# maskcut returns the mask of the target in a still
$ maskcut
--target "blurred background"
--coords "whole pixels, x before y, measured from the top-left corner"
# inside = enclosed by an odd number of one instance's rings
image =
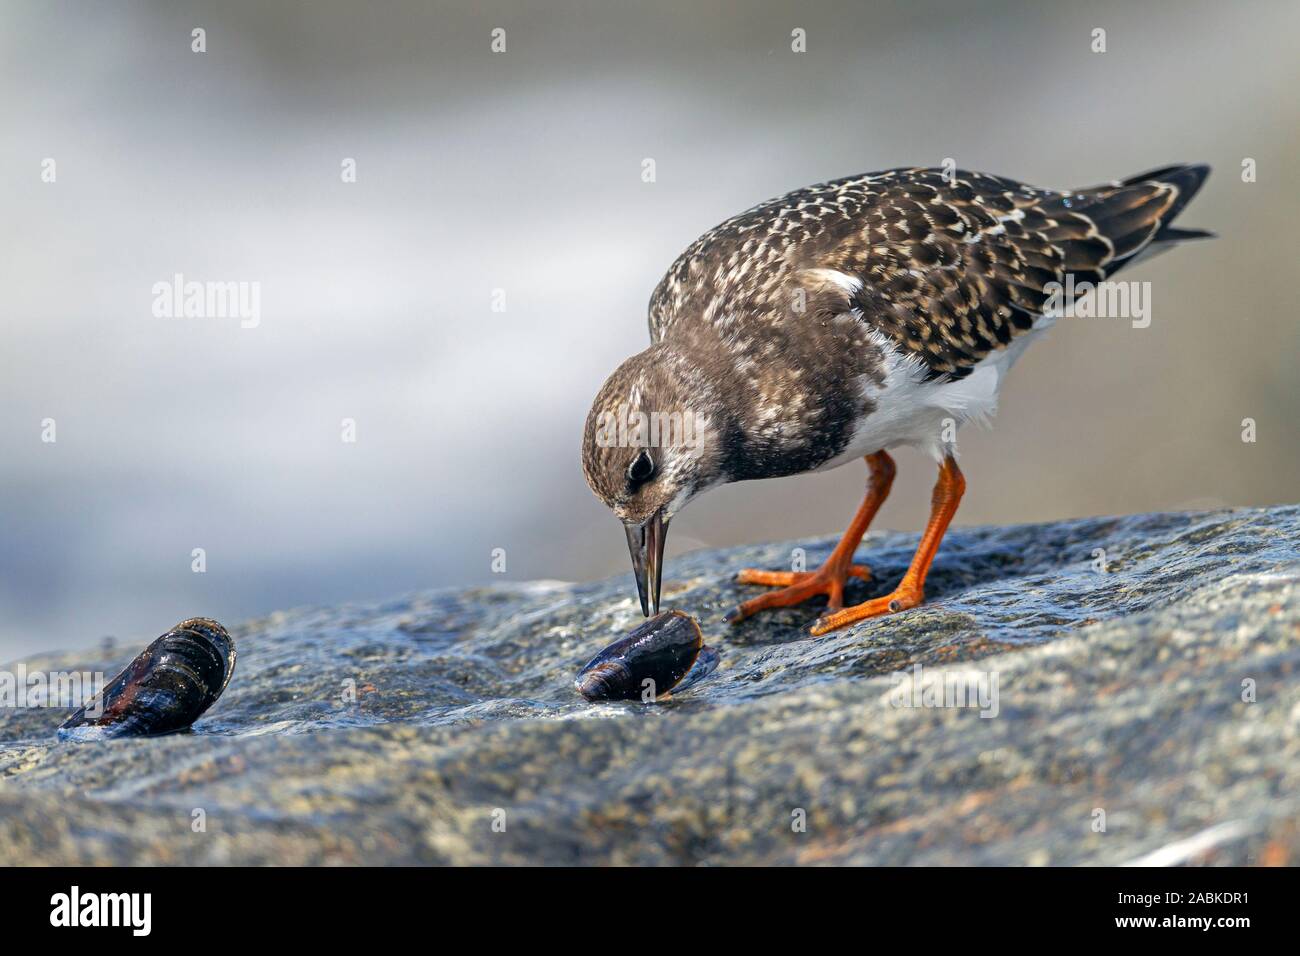
[[[1286,2],[676,3],[615,11],[606,4],[280,2],[186,4],[7,2],[0,14],[0,201],[11,232],[0,261],[4,308],[0,357],[0,657],[112,636],[143,642],[180,619],[204,613],[229,623],[289,606],[381,599],[420,588],[536,578],[586,579],[628,571],[623,533],[585,487],[577,452],[589,401],[619,360],[647,346],[647,297],[673,258],[702,231],[761,200],[813,182],[900,165],[957,164],[1055,188],[1090,185],[1177,161],[1209,161],[1216,172],[1179,225],[1216,229],[1222,239],[1173,251],[1123,276],[1152,282],[1152,326],[1134,330],[1125,319],[1067,320],[1025,356],[1008,382],[995,430],[962,433],[968,490],[958,523],[1010,523],[1109,513],[1275,503],[1300,499],[1300,398],[1295,281],[1300,215],[1299,5]],[[859,500],[866,469],[850,466],[828,474],[733,486],[703,497],[675,521],[668,551],[840,532]],[[244,329],[237,318],[155,318],[153,285],[178,273],[197,281],[261,283],[261,323]],[[925,520],[933,466],[904,450],[894,493],[877,526],[916,530]],[[492,573],[492,549],[505,548],[506,574]],[[206,30],[206,53],[191,52],[193,28]],[[1257,442],[1241,441],[1243,418],[1256,420]],[[491,52],[492,29],[506,30],[506,52]],[[793,29],[806,30],[807,52],[791,52]],[[1242,182],[1242,159],[1256,160],[1257,182]],[[642,182],[642,159],[655,159],[657,181]],[[356,420],[356,442],[342,441],[342,419]],[[1092,52],[1094,28],[1106,30],[1106,53]],[[341,181],[346,158],[356,160],[356,183]],[[192,572],[193,549],[205,550],[206,572]]]

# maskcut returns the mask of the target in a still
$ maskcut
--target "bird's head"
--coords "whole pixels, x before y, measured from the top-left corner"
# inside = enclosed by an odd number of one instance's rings
[[[707,411],[712,393],[699,369],[661,344],[628,359],[609,377],[597,395],[586,422],[582,450],[583,471],[592,490],[624,524],[643,613],[658,612],[663,551],[669,522],[693,497],[720,480],[720,454]]]

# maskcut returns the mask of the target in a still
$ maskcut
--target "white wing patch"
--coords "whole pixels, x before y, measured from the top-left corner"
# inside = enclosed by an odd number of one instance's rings
[[[817,282],[828,284],[839,288],[851,298],[863,288],[863,281],[856,277],[837,270],[825,268],[814,268],[801,270],[801,275],[806,276]]]

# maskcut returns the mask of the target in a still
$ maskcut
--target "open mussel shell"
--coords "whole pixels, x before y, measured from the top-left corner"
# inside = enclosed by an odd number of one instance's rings
[[[153,642],[95,696],[91,701],[69,717],[58,729],[59,738],[84,740],[169,734],[189,728],[220,696],[229,681],[236,662],[235,644],[224,627],[212,619],[198,618],[183,621]]]
[[[650,618],[625,637],[607,646],[580,671],[575,680],[577,691],[589,701],[614,700],[652,700],[663,696],[675,688],[679,690],[692,685],[712,671],[718,661],[718,653],[704,645],[701,631],[694,619],[681,611],[668,611]]]

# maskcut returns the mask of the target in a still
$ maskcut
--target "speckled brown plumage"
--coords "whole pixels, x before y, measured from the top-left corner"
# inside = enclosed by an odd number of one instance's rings
[[[780,588],[742,602],[727,616],[734,624],[760,611],[826,595],[830,612],[811,629],[817,635],[867,618],[908,610],[923,602],[926,576],[966,489],[957,461],[956,431],[966,422],[990,420],[1007,372],[1034,338],[1044,333],[1070,304],[1055,302],[1061,287],[1105,278],[1146,251],[1207,233],[1172,228],[1172,222],[1209,173],[1203,165],[1159,169],[1122,182],[1067,192],[1032,188],[998,176],[932,169],[898,169],[808,187],[752,208],[703,235],[678,258],[653,293],[648,311],[652,345],[619,365],[599,390],[588,418],[581,460],[590,487],[623,523],[644,612],[658,611],[661,561],[668,522],[702,492],[724,483],[797,474],[865,458],[871,474],[867,494],[839,544],[817,571],[743,570],[739,582]],[[894,466],[889,449],[915,446],[939,465],[929,518],[909,568],[893,591],[850,608],[842,608],[844,582],[854,574],[853,554],[892,483]],[[696,422],[701,441],[644,439],[610,441],[608,423],[630,410],[643,421],[666,413]]]
[[[1201,235],[1167,226],[1201,185],[1209,169],[1201,165],[1158,169],[1122,182],[1072,191],[1043,190],[1000,177],[957,170],[946,177],[940,169],[898,169],[852,177],[797,190],[733,217],[700,237],[673,263],[650,299],[649,317],[652,340],[658,343],[686,331],[683,326],[705,322],[731,337],[757,325],[788,329],[791,315],[815,321],[850,312],[925,364],[931,376],[961,377],[984,357],[1030,329],[1043,308],[1047,283],[1108,277],[1155,241]]]

